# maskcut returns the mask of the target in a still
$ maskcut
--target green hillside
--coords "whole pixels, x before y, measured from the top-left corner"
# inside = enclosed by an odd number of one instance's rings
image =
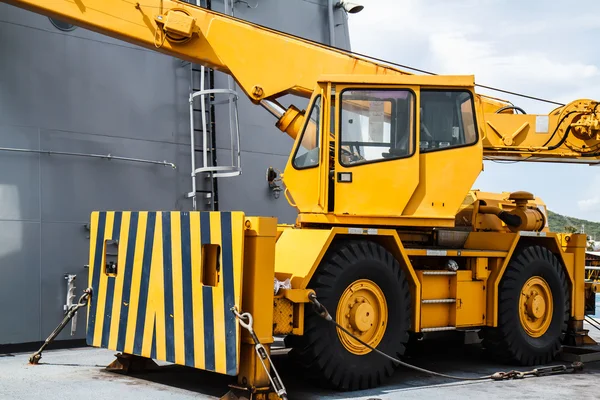
[[[582,225],[584,225],[585,233],[595,239],[600,241],[600,223],[566,216],[548,210],[549,226],[551,231],[556,232],[568,232],[579,231]]]

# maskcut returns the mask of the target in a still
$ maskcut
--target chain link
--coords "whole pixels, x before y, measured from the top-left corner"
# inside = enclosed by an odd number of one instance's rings
[[[373,351],[401,365],[411,369],[431,375],[452,379],[459,380],[477,381],[482,380],[498,380],[521,379],[527,376],[542,376],[562,373],[579,371],[583,369],[583,363],[579,362],[574,362],[569,366],[559,365],[537,368],[530,371],[518,371],[514,370],[506,372],[497,372],[490,375],[478,377],[462,377],[444,374],[418,367],[407,363],[386,354],[364,342],[335,321],[333,319],[325,307],[318,301],[315,292],[309,294],[309,301],[312,303],[314,311],[320,316],[333,324],[338,328],[359,342]]]
[[[495,380],[521,379],[527,376],[545,376],[569,372],[579,371],[583,369],[583,363],[579,362],[573,362],[570,366],[562,365],[543,367],[537,368],[530,371],[518,371],[514,370],[507,372],[497,372],[492,374],[491,378]]]
[[[49,336],[45,341],[38,351],[33,354],[29,359],[30,364],[38,364],[41,358],[41,354],[44,350],[58,335],[64,328],[68,323],[76,314],[79,309],[86,306],[92,294],[92,289],[91,287],[84,290],[82,295],[79,299],[77,303],[71,305],[68,310],[65,316],[61,322]]]

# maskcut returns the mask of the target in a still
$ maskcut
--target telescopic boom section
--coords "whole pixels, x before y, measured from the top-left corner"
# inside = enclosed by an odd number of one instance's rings
[[[488,159],[501,160],[598,164],[600,160],[600,107],[597,101],[581,99],[555,109],[546,115],[520,114],[485,113],[483,120],[484,127],[486,134],[483,144],[484,157]]]
[[[301,112],[292,106],[286,111],[275,102],[264,102],[288,94],[310,97],[322,75],[350,76],[363,75],[413,75],[409,72],[342,50],[333,48],[180,1],[161,0],[0,0],[6,3],[44,15],[62,20],[99,33],[217,70],[232,76],[247,96],[256,104],[261,104],[279,120],[276,126],[296,138]],[[483,140],[484,156],[489,159],[597,163],[600,158],[600,125],[596,101],[576,100],[545,115],[521,115],[508,102],[477,94],[479,131]]]
[[[321,75],[413,75],[406,71],[334,48],[258,25],[181,1],[161,0],[1,0],[7,3],[40,14],[59,19],[96,32],[220,71],[232,76],[251,100],[257,104],[264,99],[274,99],[287,93],[307,97],[311,95]],[[486,111],[492,112],[509,104],[485,96],[482,100]]]
[[[321,74],[407,74],[407,72],[353,56],[349,53],[257,25],[180,1],[158,0],[2,0],[8,3],[41,14],[56,18],[99,33],[198,64],[232,75],[246,94],[255,102],[289,93],[307,97],[311,95]]]

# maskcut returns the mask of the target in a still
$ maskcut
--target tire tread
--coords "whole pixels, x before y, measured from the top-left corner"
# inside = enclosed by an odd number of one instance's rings
[[[292,349],[289,354],[292,359],[307,370],[306,376],[315,380],[321,385],[338,390],[360,390],[372,388],[380,385],[392,375],[397,366],[390,361],[376,354],[369,373],[359,373],[346,367],[338,358],[333,356],[333,350],[323,342],[323,329],[336,329],[330,323],[325,321],[313,312],[312,308],[307,307],[305,313],[305,334],[294,338]],[[401,357],[404,353],[409,336],[408,331],[411,321],[411,298],[408,283],[398,261],[382,246],[372,241],[360,240],[346,240],[333,243],[312,279],[309,287],[315,289],[320,302],[324,303],[331,298],[333,287],[338,277],[351,268],[354,263],[374,260],[384,264],[389,268],[401,300],[401,304],[388,304],[388,308],[404,306],[401,312],[403,319],[397,323],[401,330],[393,344],[392,354]],[[334,310],[328,310],[334,317]]]

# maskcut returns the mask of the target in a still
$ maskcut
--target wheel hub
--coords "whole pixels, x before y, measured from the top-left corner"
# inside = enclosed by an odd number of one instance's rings
[[[532,337],[540,337],[547,331],[551,323],[553,310],[552,303],[552,294],[549,285],[543,278],[537,276],[529,278],[525,283],[521,291],[521,297],[519,305],[519,310],[521,325],[528,335]]]
[[[543,297],[537,294],[529,297],[527,301],[527,312],[530,317],[534,319],[538,319],[544,316],[546,306],[545,301]]]
[[[388,312],[386,300],[383,292],[378,285],[369,280],[362,279],[354,282],[347,287],[340,298],[336,312],[336,322],[366,343],[373,347],[377,346],[383,337],[387,324]],[[368,354],[371,350],[349,335],[338,329],[338,336],[343,346],[352,353],[358,355]]]
[[[362,297],[361,304],[356,305],[352,308],[350,314],[350,323],[354,328],[362,333],[370,329],[373,324],[374,316],[374,310],[372,305],[365,302],[367,301]],[[358,302],[358,299],[355,300]]]

